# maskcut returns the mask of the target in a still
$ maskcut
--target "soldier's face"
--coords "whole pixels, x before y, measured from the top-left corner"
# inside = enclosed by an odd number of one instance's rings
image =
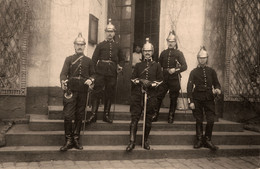
[[[198,61],[200,65],[206,65],[207,61],[208,58],[206,57],[198,57]]]
[[[153,51],[151,50],[143,50],[143,54],[145,59],[150,59],[153,53]]]
[[[106,39],[111,40],[114,38],[115,34],[115,32],[113,31],[105,31],[106,35]]]
[[[168,48],[175,48],[176,44],[176,40],[172,41],[168,41],[167,40]]]
[[[84,44],[74,44],[75,52],[78,54],[82,54],[84,52],[85,46]]]

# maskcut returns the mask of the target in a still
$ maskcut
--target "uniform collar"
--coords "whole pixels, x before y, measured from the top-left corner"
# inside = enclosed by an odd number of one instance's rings
[[[110,41],[107,39],[104,40],[107,42],[114,42],[114,39],[110,40]]]
[[[176,47],[172,48],[168,48],[168,50],[176,50]]]
[[[145,62],[152,62],[153,61],[151,57],[150,59],[144,59]]]
[[[208,65],[202,66],[200,64],[196,67],[201,68],[206,68],[207,66]]]

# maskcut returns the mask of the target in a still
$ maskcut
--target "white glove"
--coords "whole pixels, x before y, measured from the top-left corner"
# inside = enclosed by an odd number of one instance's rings
[[[156,81],[152,83],[151,86],[154,87],[158,87],[162,82],[163,81],[159,82]]]
[[[168,70],[169,74],[172,74],[176,72],[176,69],[174,68],[172,68]]]
[[[189,105],[190,109],[194,110],[195,108],[195,104],[194,103],[190,103]]]
[[[117,65],[117,73],[123,72],[122,71],[123,69],[124,68],[119,65]]]
[[[68,80],[62,80],[61,82],[61,86],[62,90],[67,90],[67,84]]]
[[[141,82],[137,79],[132,79],[131,81],[135,84],[137,84]]]
[[[221,90],[219,89],[214,89],[213,91],[213,95],[214,94],[220,95],[221,94]]]
[[[90,79],[87,79],[84,84],[88,85],[89,87],[92,83],[92,81]]]

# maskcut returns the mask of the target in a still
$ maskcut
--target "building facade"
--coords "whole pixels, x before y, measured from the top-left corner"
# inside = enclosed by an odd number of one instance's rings
[[[160,52],[167,48],[166,39],[170,30],[174,29],[177,35],[178,48],[183,52],[187,62],[188,70],[182,73],[181,85],[184,93],[186,92],[186,85],[190,71],[197,66],[196,56],[200,46],[205,45],[209,53],[209,63],[217,72],[223,91],[222,97],[218,103],[218,112],[220,116],[229,120],[239,121],[256,116],[259,111],[260,74],[259,65],[260,60],[259,39],[259,16],[260,1],[254,0],[249,2],[242,0],[220,1],[208,0],[98,0],[9,0],[2,0],[0,4],[0,25],[1,29],[0,36],[0,86],[0,119],[24,118],[28,114],[47,114],[49,105],[62,105],[62,92],[60,88],[59,75],[65,58],[74,53],[73,42],[80,31],[88,42],[85,54],[91,58],[96,44],[104,40],[105,36],[104,31],[108,18],[112,18],[112,22],[116,28],[116,39],[120,44],[126,57],[126,64],[123,74],[119,75],[118,86],[117,102],[121,104],[128,104],[130,93],[130,81],[133,44],[143,44],[146,37],[150,38],[155,48],[154,60],[157,60]]]

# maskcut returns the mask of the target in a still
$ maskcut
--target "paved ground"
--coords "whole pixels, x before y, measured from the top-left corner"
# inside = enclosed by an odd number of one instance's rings
[[[14,162],[10,162],[0,163],[0,169],[116,169],[139,169],[137,168],[144,169],[176,169],[235,169],[260,169],[260,156],[248,156],[244,157],[227,157],[209,158],[187,159],[160,159],[138,160],[124,160],[102,161],[52,161],[30,162],[20,162],[16,163]]]

